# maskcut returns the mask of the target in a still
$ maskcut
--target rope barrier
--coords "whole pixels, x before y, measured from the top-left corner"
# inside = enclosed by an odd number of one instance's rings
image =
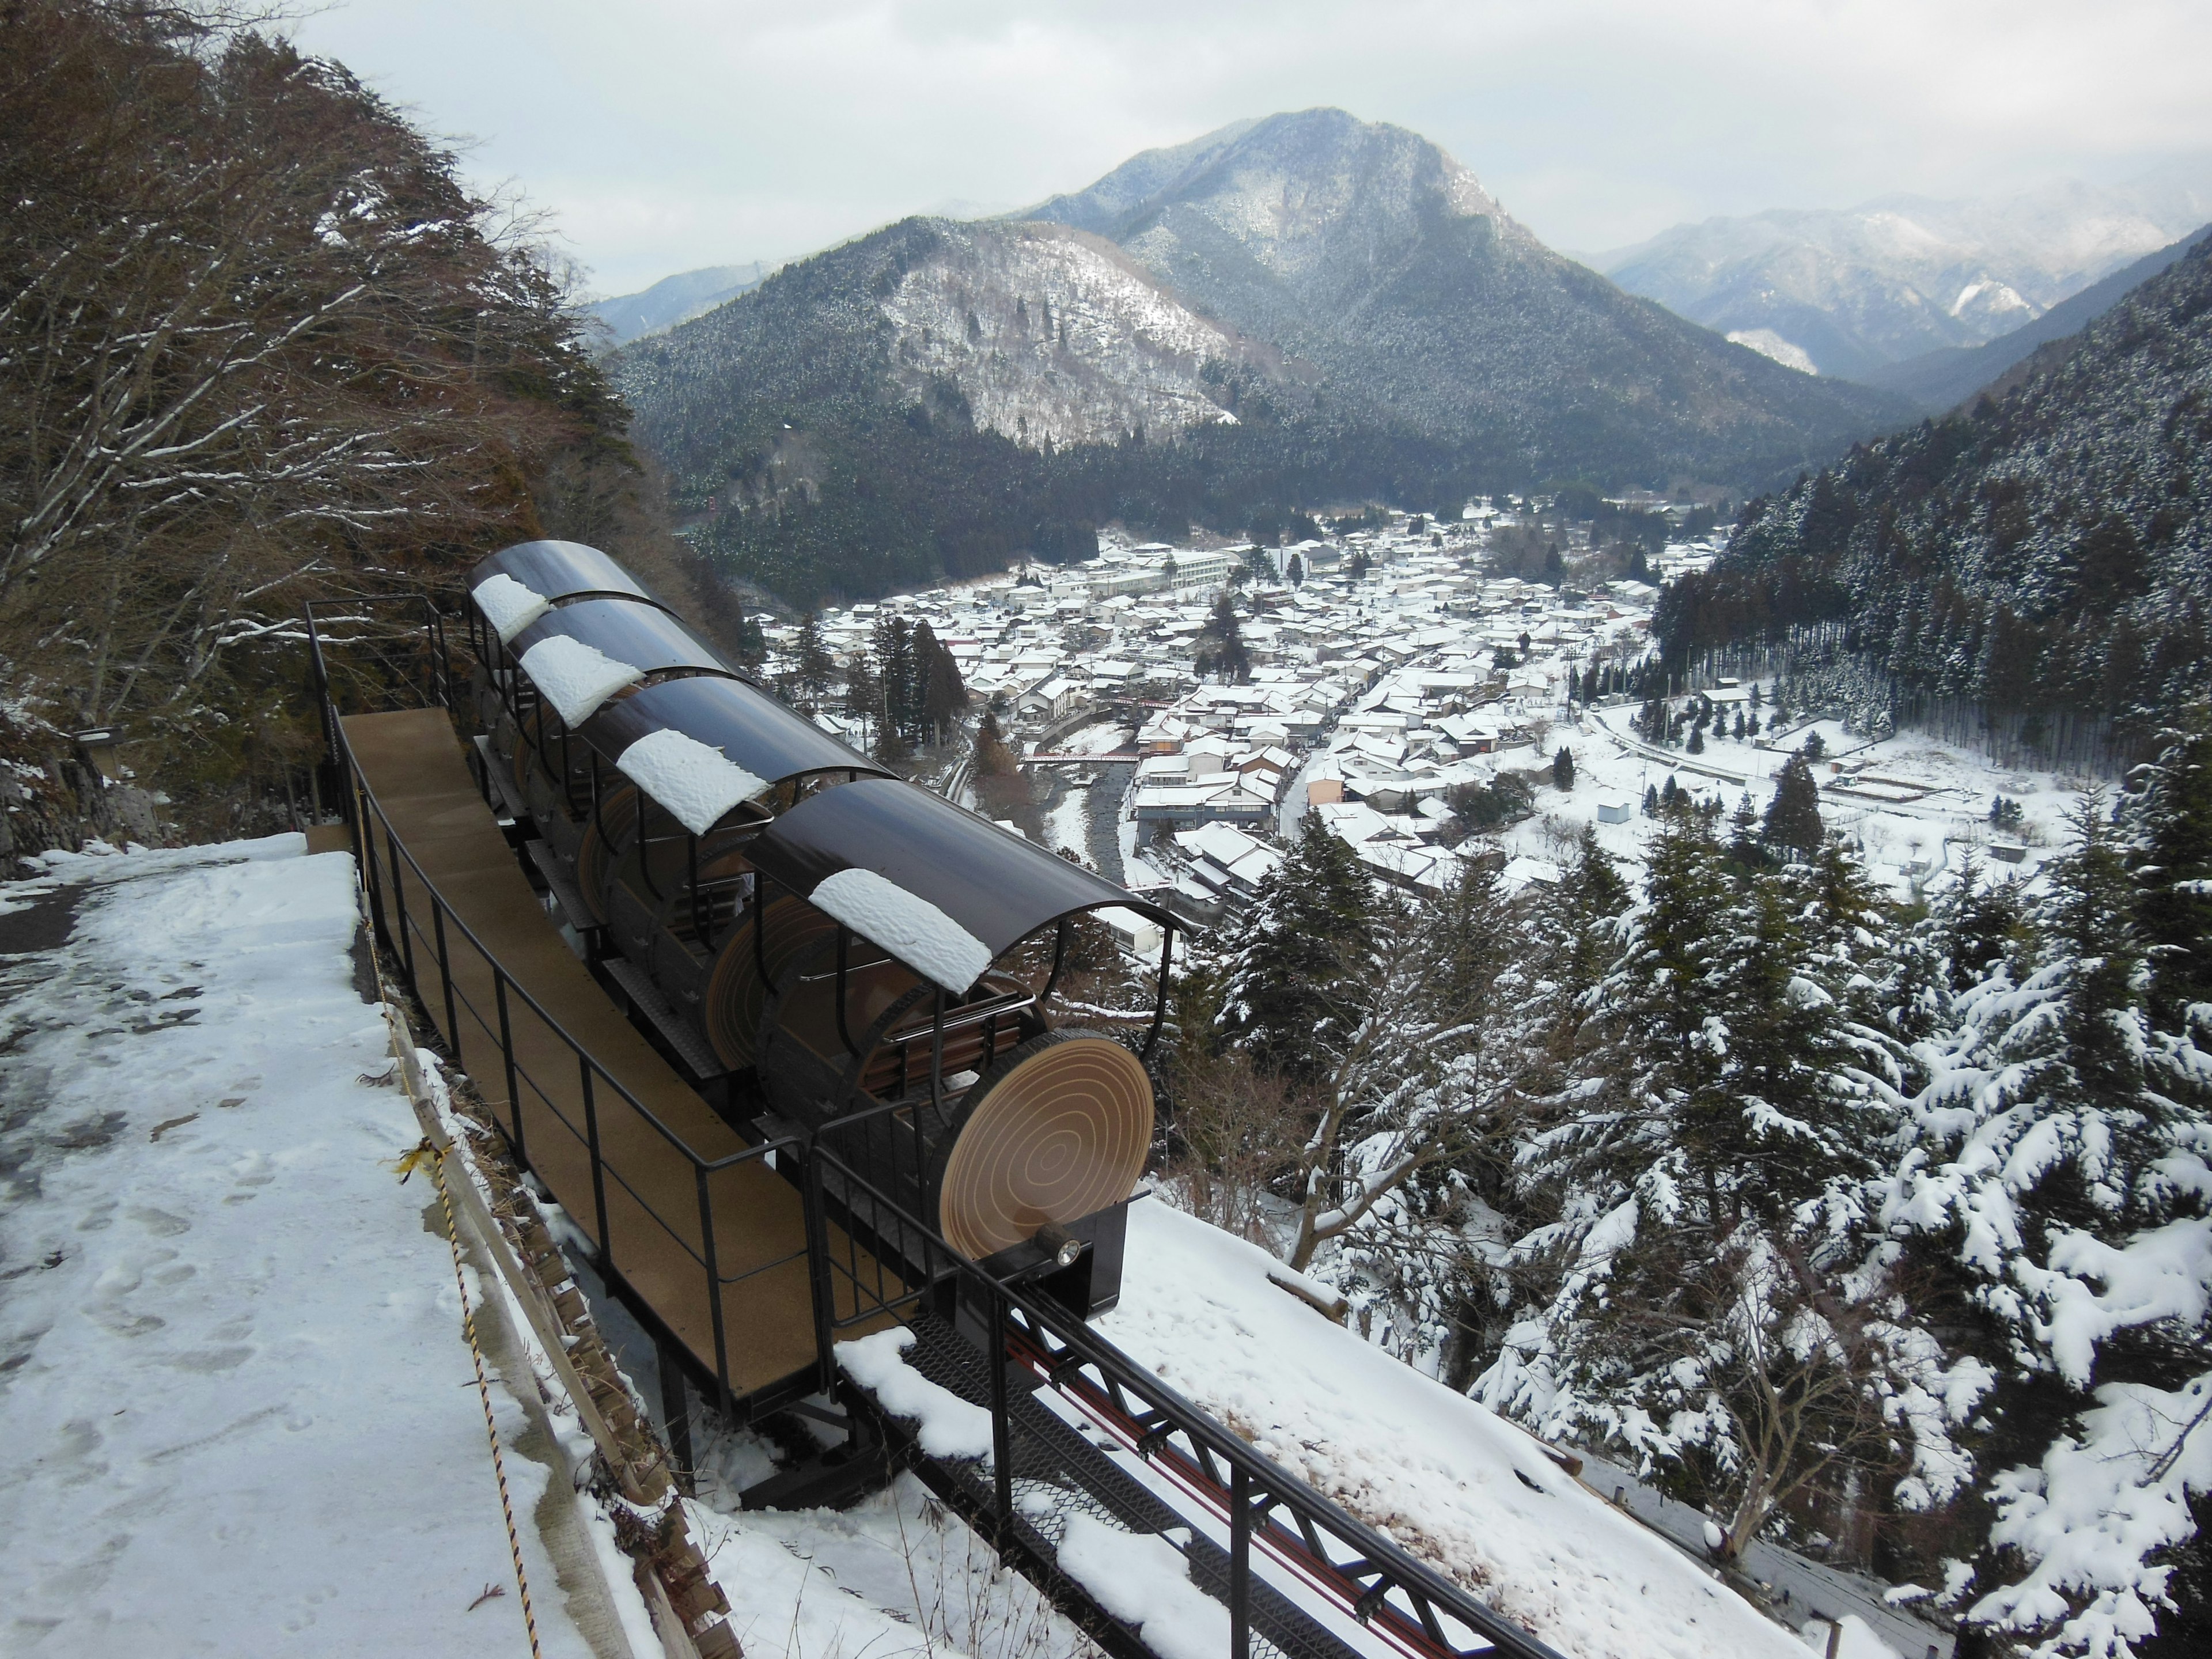
[[[493,1411],[484,1361],[475,1329],[473,1309],[468,1293],[445,1165],[446,1153],[426,1137],[400,1160],[398,1167],[402,1184],[426,1161],[434,1169],[463,1310],[464,1329],[471,1349],[524,1620],[533,1659],[543,1659]]]

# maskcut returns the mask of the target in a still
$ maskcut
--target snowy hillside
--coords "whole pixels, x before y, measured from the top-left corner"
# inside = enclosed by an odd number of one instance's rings
[[[1631,1654],[1689,1659],[1796,1659],[1805,1650],[1687,1558],[1569,1476],[1526,1432],[1399,1362],[1269,1282],[1275,1258],[1154,1200],[1133,1208],[1122,1307],[1100,1322],[1104,1334],[1278,1461],[1576,1659]]]
[[[1766,629],[1848,621],[1866,659],[1909,695],[1970,698],[2052,719],[2085,713],[2153,721],[2177,712],[2206,684],[2199,614],[2212,587],[2201,467],[2212,431],[2203,414],[2206,378],[2212,371],[2212,244],[2202,243],[2123,301],[1996,405],[1899,433],[1771,500],[1741,527],[1711,573],[1676,584],[1654,621],[1674,659],[1753,631],[1744,619],[1759,616]]]

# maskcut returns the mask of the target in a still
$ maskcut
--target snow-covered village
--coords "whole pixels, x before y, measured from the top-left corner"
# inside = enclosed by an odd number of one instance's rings
[[[2212,22],[2169,9],[2013,7],[2002,28],[1898,0],[1742,20],[1707,0],[1646,8],[852,8],[233,6],[27,0],[0,10],[0,1654],[768,1659],[2197,1659],[2212,1650],[2212,139],[2202,91]]]
[[[879,629],[923,626],[957,669],[962,690],[1004,731],[1007,757],[1035,775],[1036,823],[1019,827],[1140,891],[1166,890],[1204,916],[1248,904],[1309,811],[1349,846],[1372,879],[1433,897],[1452,884],[1466,856],[1502,853],[1507,888],[1558,881],[1585,830],[1614,860],[1639,864],[1652,820],[1678,799],[1765,817],[1788,759],[1808,754],[1823,823],[1851,842],[1874,882],[1905,899],[1974,866],[2028,878],[2056,851],[2092,777],[2038,768],[2034,755],[1847,726],[1822,684],[1793,708],[1780,659],[1759,678],[1718,675],[1668,701],[1668,731],[1651,731],[1640,686],[1659,583],[1709,565],[1724,534],[1680,538],[1685,512],[1645,500],[1606,505],[1668,522],[1670,535],[1632,577],[1533,581],[1493,570],[1491,527],[1543,524],[1549,500],[1469,503],[1456,520],[1397,513],[1378,526],[1266,550],[1119,544],[1109,535],[1098,558],[769,624],[763,671],[824,724],[867,750],[882,730]],[[966,739],[971,718],[934,771],[964,805],[981,804]],[[1215,611],[1226,596],[1234,621],[1236,665],[1223,672]],[[861,704],[846,696],[852,662],[864,664]]]

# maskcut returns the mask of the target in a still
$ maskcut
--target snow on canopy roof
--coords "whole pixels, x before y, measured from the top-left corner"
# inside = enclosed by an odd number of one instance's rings
[[[725,756],[730,763],[773,784],[810,774],[842,771],[856,775],[886,776],[885,769],[757,687],[743,681],[702,675],[663,680],[605,708],[581,732],[587,744],[614,763],[638,740],[656,731],[673,731]]]
[[[544,539],[517,544],[482,561],[470,572],[469,581],[472,592],[495,575],[505,574],[551,602],[591,593],[619,595],[659,605],[659,601],[618,563],[603,551],[578,542]]]
[[[956,995],[966,990],[988,969],[996,952],[934,904],[871,870],[855,867],[841,870],[822,879],[810,896],[810,902]]]
[[[628,746],[617,758],[617,767],[696,836],[705,836],[723,816],[770,787],[768,781],[733,763],[722,752],[671,728],[649,732]]]
[[[516,635],[509,647],[525,659],[539,642],[559,637],[569,638],[616,660],[635,666],[639,678],[675,673],[734,674],[716,651],[673,617],[647,602],[625,598],[586,599],[548,612]]]
[[[471,596],[503,645],[512,641],[517,633],[544,615],[550,606],[544,597],[509,575],[496,573],[475,586]]]
[[[1168,928],[1178,926],[1173,915],[1085,870],[925,790],[894,779],[871,777],[811,796],[775,820],[749,846],[748,855],[758,871],[805,896],[844,869],[866,869],[930,904],[997,957],[1039,929],[1072,914],[1111,905],[1131,908]],[[930,967],[902,954],[896,942],[854,928],[926,974]]]
[[[617,691],[640,680],[642,672],[631,664],[611,657],[584,642],[562,635],[538,641],[521,655],[521,667],[568,726],[574,727]]]

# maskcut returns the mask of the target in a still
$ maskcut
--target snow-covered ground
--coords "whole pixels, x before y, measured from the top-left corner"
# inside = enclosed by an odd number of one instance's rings
[[[1564,1473],[1526,1432],[1391,1358],[1268,1281],[1273,1257],[1152,1199],[1133,1206],[1121,1304],[1098,1322],[1103,1333],[1280,1462],[1568,1654],[1582,1659],[1682,1656],[1684,1659],[1802,1659],[1803,1646],[1673,1547]]]
[[[1097,1650],[1024,1580],[1000,1564],[994,1551],[935,1501],[913,1476],[901,1476],[891,1487],[845,1510],[714,1512],[710,1505],[691,1504],[695,1530],[732,1605],[730,1624],[750,1659],[1091,1659]]]
[[[99,857],[48,856],[54,878],[0,890],[0,909],[78,903],[68,943],[0,961],[0,1651],[25,1656],[524,1654],[529,1651],[436,1188],[420,1177],[401,1186],[392,1166],[421,1134],[404,1095],[390,1083],[386,1025],[354,981],[355,884],[349,856],[307,857],[297,835],[231,846]],[[539,1529],[559,1449],[496,1382],[492,1393],[544,1653],[604,1654],[607,1619],[645,1616],[625,1577],[628,1607],[567,1592]]]
[[[1575,1659],[1799,1659],[1826,1647],[1825,1624],[1797,1635],[1766,1620],[1700,1565],[1566,1474],[1528,1434],[1336,1326],[1268,1280],[1274,1258],[1154,1200],[1133,1208],[1121,1307],[1098,1322],[1102,1332],[1273,1456]],[[927,1646],[924,1633],[969,1654],[1062,1654],[1079,1640],[911,1481],[845,1513],[723,1514],[703,1522],[720,1581],[741,1603],[732,1620],[748,1646],[809,1659],[878,1642],[892,1655]],[[1173,1539],[1136,1538],[1091,1522],[1062,1544],[1064,1565],[1171,1659],[1211,1659],[1226,1613],[1191,1587]],[[924,1444],[951,1458],[988,1455],[988,1417],[903,1365],[895,1330],[840,1351],[848,1370],[892,1411],[917,1421]],[[758,1478],[760,1453],[740,1434],[701,1460]],[[1894,1651],[1852,1620],[1842,1650],[1858,1659],[1887,1659]],[[734,1491],[702,1487],[708,1503],[733,1510]]]
[[[2083,799],[2084,781],[2051,773],[1998,769],[1978,752],[1911,731],[1871,744],[1830,720],[1791,728],[1776,748],[1709,735],[1702,754],[1657,750],[1636,737],[1629,726],[1636,707],[1626,703],[1584,712],[1578,721],[1553,725],[1541,746],[1500,757],[1502,765],[1547,771],[1553,754],[1565,745],[1575,758],[1575,786],[1563,793],[1547,781],[1537,790],[1534,816],[1515,825],[1501,840],[1513,855],[1556,863],[1584,825],[1593,825],[1607,852],[1630,865],[1640,862],[1651,824],[1641,811],[1644,793],[1674,777],[1678,789],[1718,799],[1729,813],[1747,793],[1762,815],[1773,797],[1776,775],[1815,730],[1842,773],[1819,767],[1822,822],[1863,847],[1867,869],[1900,896],[1973,858],[1990,877],[2033,876],[2068,840],[2067,819]],[[2021,804],[2019,828],[1998,830],[1988,820],[1992,800],[1999,793]],[[1627,808],[1626,823],[1601,823],[1600,808]],[[2018,861],[2006,861],[1990,850],[1994,845],[2019,850]]]

